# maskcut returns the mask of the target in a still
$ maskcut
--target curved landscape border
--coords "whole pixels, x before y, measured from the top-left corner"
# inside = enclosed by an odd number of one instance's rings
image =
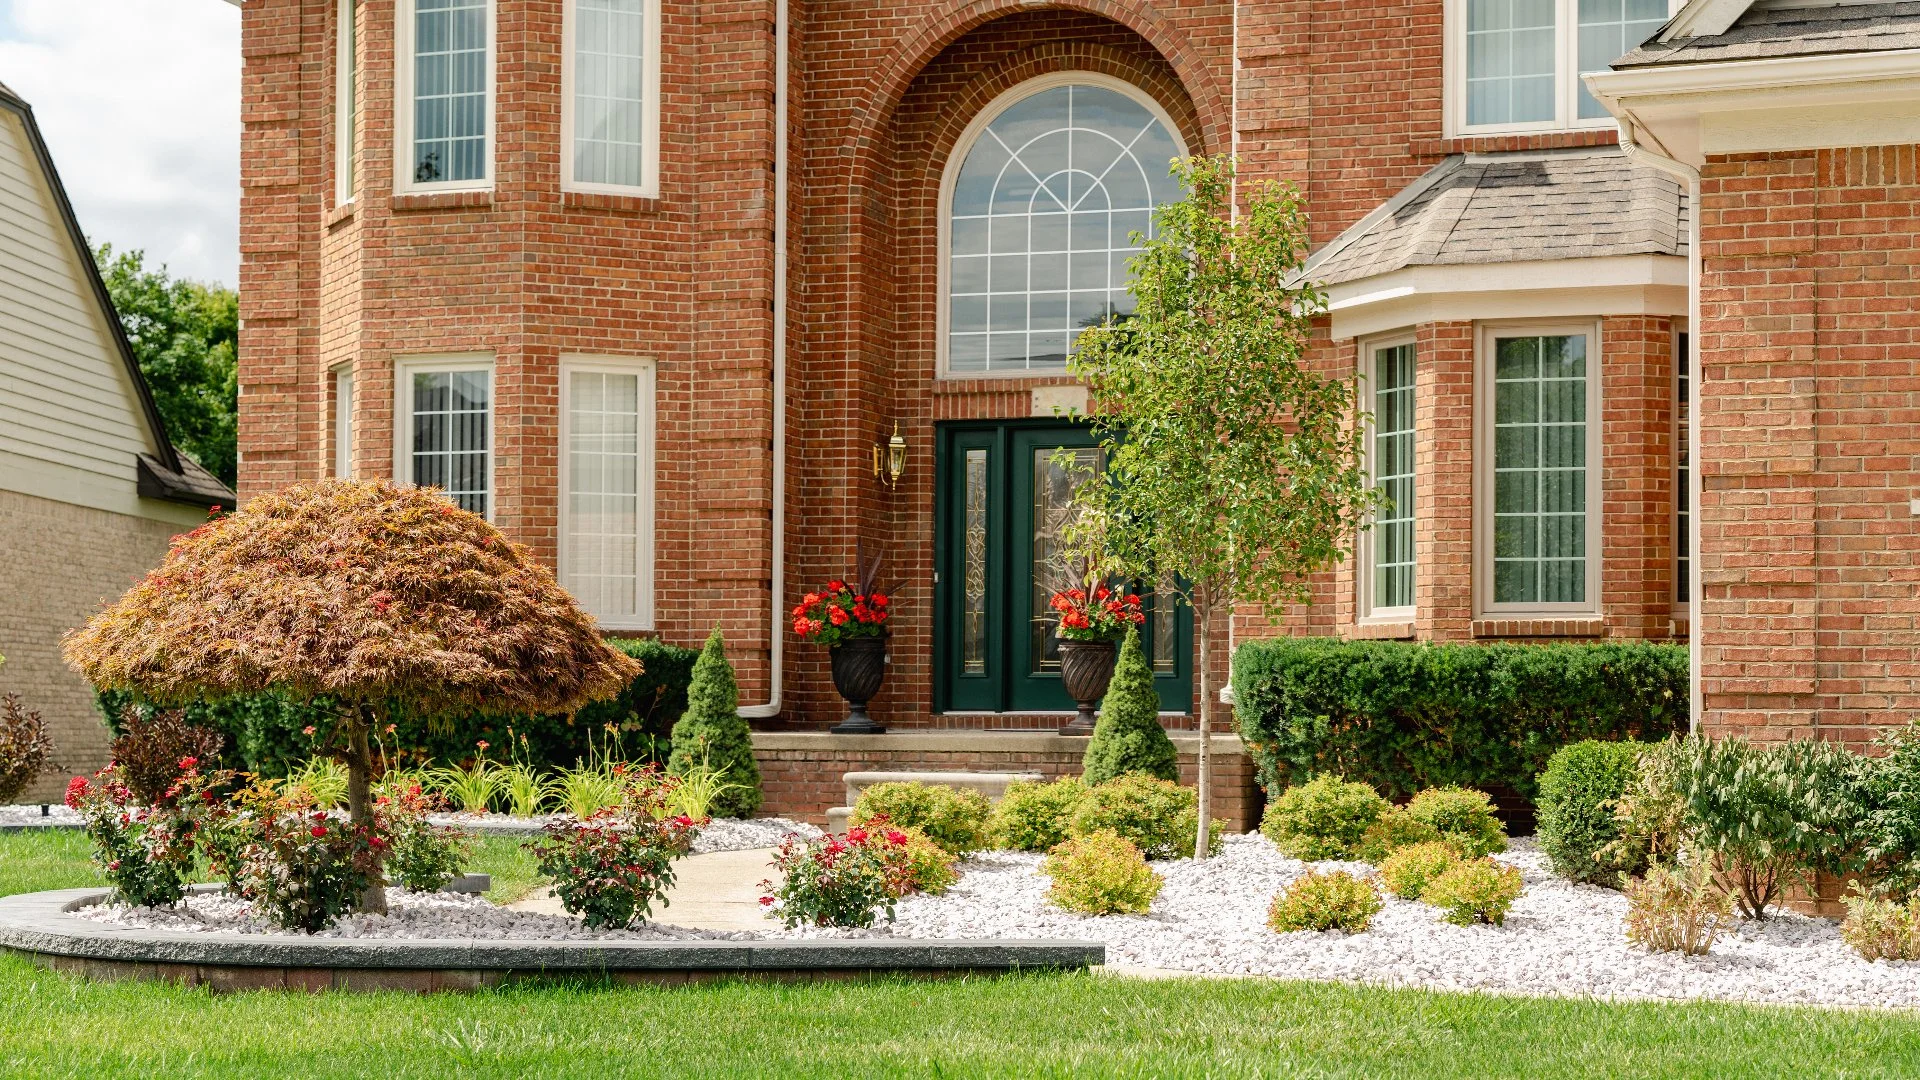
[[[0,947],[27,956],[44,967],[93,979],[165,981],[221,989],[466,991],[524,979],[585,976],[617,982],[669,984],[742,976],[782,979],[843,979],[888,974],[930,977],[1086,968],[1105,964],[1105,946],[1101,943],[1024,940],[906,940],[902,939],[611,941],[340,939],[123,928],[75,916],[73,911],[106,901],[109,891],[95,887],[0,897]]]

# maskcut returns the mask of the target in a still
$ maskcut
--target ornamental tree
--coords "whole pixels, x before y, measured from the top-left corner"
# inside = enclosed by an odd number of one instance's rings
[[[595,623],[526,548],[510,543],[490,524],[435,492],[382,481],[329,480],[256,497],[243,508],[175,539],[162,565],[64,641],[66,661],[101,689],[130,691],[161,705],[268,692],[331,709],[333,727],[315,734],[349,767],[349,811],[356,824],[372,824],[370,737],[396,708],[421,715],[567,712],[616,693],[641,672],[638,662],[605,644]],[[377,885],[363,899],[363,907],[377,910],[382,903]]]
[[[1309,236],[1298,194],[1270,182],[1253,189],[1239,214],[1230,213],[1234,192],[1232,159],[1192,157],[1174,163],[1187,196],[1155,211],[1156,234],[1129,263],[1136,310],[1083,333],[1068,367],[1089,386],[1092,425],[1105,451],[1106,471],[1079,484],[1070,544],[1119,572],[1159,581],[1194,613],[1200,705],[1198,780],[1200,824],[1195,856],[1206,857],[1209,820],[1212,637],[1215,616],[1246,600],[1275,611],[1286,601],[1307,599],[1309,575],[1339,560],[1344,542],[1377,501],[1364,470],[1361,432],[1350,420],[1355,390],[1349,381],[1321,375],[1305,362],[1312,320],[1325,306],[1319,290],[1300,276]]]

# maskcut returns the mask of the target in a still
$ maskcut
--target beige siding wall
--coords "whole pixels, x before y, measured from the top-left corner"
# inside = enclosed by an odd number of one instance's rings
[[[64,771],[42,778],[26,796],[34,800],[58,800],[67,775],[95,770],[107,761],[107,734],[94,709],[88,683],[64,664],[59,655],[59,639],[161,561],[178,526],[0,490],[0,533],[7,556],[0,560],[0,656],[0,693],[16,693],[49,721]]]
[[[135,495],[136,454],[156,449],[140,411],[138,395],[113,342],[73,242],[62,224],[50,185],[39,168],[20,117],[0,109],[0,487],[119,512],[182,518],[172,509],[142,508]]]

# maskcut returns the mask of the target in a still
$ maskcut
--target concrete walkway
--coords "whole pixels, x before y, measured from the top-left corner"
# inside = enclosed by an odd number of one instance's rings
[[[674,862],[675,886],[666,894],[667,906],[655,905],[651,921],[685,928],[730,931],[758,931],[778,929],[779,924],[762,916],[760,882],[776,876],[770,864],[774,849],[762,848],[687,856]],[[564,916],[559,900],[543,887],[511,908]]]

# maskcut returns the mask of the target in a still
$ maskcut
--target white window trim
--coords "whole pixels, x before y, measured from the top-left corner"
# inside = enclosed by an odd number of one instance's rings
[[[1444,111],[1443,134],[1445,138],[1568,131],[1610,130],[1618,124],[1612,115],[1583,120],[1578,117],[1580,84],[1577,46],[1578,0],[1556,0],[1556,119],[1514,124],[1467,124],[1466,66],[1467,0],[1445,0],[1443,9],[1444,29]],[[1686,0],[1667,0],[1670,16],[1685,5]]]
[[[336,11],[336,65],[334,86],[335,108],[334,168],[335,174],[335,206],[347,206],[355,201],[358,176],[353,166],[357,140],[355,124],[358,96],[353,62],[357,47],[353,32],[357,25],[358,0],[338,0]]]
[[[1415,517],[1416,548],[1414,564],[1414,604],[1394,607],[1373,607],[1373,594],[1375,531],[1372,527],[1359,531],[1356,546],[1356,621],[1361,624],[1396,623],[1409,621],[1416,617],[1421,569],[1418,553],[1418,494],[1421,484],[1419,439],[1415,438]],[[1370,407],[1373,401],[1374,356],[1377,351],[1404,345],[1414,347],[1414,413],[1417,426],[1420,407],[1418,374],[1421,362],[1415,331],[1409,330],[1360,340],[1357,365],[1365,392],[1364,400]],[[1368,407],[1369,418],[1364,443],[1367,473],[1371,484],[1374,475],[1375,427]]]
[[[582,182],[575,179],[574,131],[577,109],[575,96],[576,62],[575,36],[578,22],[578,0],[564,0],[562,47],[562,100],[561,145],[562,191],[650,198],[659,197],[661,7],[660,0],[646,0],[644,15],[647,31],[644,83],[642,184],[634,186]]]
[[[568,515],[566,503],[570,489],[570,427],[571,397],[569,373],[580,371],[639,375],[639,396],[643,422],[638,426],[639,442],[637,577],[637,616],[631,619],[610,621],[596,617],[605,630],[652,630],[656,628],[654,589],[655,559],[655,488],[657,403],[655,359],[648,357],[584,356],[563,355],[560,362],[558,474],[558,546],[557,573],[563,586],[569,575],[566,535]]]
[[[413,420],[413,375],[420,373],[486,370],[488,382],[488,424],[487,521],[495,518],[499,501],[499,493],[496,480],[499,412],[495,371],[495,356],[491,353],[439,354],[396,359],[394,384],[395,396],[394,475],[400,484],[416,486],[412,468]]]
[[[487,144],[484,160],[484,173],[481,179],[424,183],[413,180],[414,126],[413,100],[415,0],[396,0],[394,69],[395,105],[394,111],[395,151],[394,177],[396,194],[420,194],[447,192],[491,191],[495,181],[497,152],[498,22],[496,0],[487,0],[486,116],[485,124]]]
[[[355,386],[353,367],[351,362],[336,365],[328,370],[329,383],[328,397],[332,404],[332,421],[331,428],[332,452],[331,473],[335,478],[352,478],[354,474],[353,463],[354,390]]]
[[[1598,616],[1603,613],[1601,593],[1603,561],[1604,473],[1602,427],[1604,358],[1600,320],[1512,321],[1482,323],[1476,327],[1475,369],[1473,519],[1475,618],[1577,617]],[[1499,336],[1551,336],[1580,334],[1588,338],[1586,412],[1585,601],[1578,603],[1493,603],[1493,511],[1494,507],[1493,342]]]
[[[941,379],[982,380],[1060,377],[1065,369],[1031,369],[953,373],[949,371],[949,294],[952,198],[960,170],[974,145],[988,127],[1002,112],[1029,96],[1060,86],[1089,85],[1116,91],[1144,106],[1161,122],[1174,140],[1179,156],[1187,156],[1189,152],[1184,136],[1169,112],[1145,90],[1125,80],[1090,71],[1066,71],[1032,78],[1002,92],[975,116],[956,142],[943,168],[937,213],[936,376]]]

